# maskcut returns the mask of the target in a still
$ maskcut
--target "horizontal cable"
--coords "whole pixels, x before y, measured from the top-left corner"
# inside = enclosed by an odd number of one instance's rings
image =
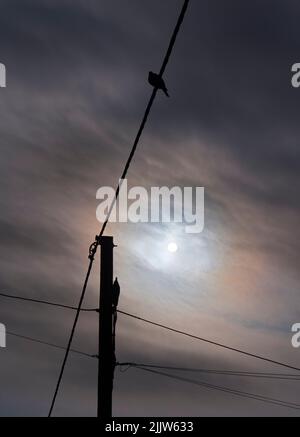
[[[136,369],[166,377],[183,382],[195,385],[209,389],[215,390],[245,398],[256,400],[266,403],[273,404],[279,406],[290,408],[296,410],[300,410],[300,405],[292,402],[288,402],[273,398],[261,395],[259,395],[225,387],[211,384],[204,382],[190,379],[155,370],[141,367],[135,367]]]
[[[194,339],[203,342],[222,348],[228,350],[239,353],[243,355],[258,359],[269,363],[293,370],[300,371],[300,368],[281,362],[265,357],[236,348],[230,346],[188,333],[184,331],[180,330],[161,324],[121,310],[117,310],[118,313],[135,319],[142,322],[158,327],[162,329]],[[37,303],[47,305],[73,310],[77,310],[77,308],[71,306],[55,303],[48,301],[28,298],[2,293],[0,293],[0,296],[15,299]],[[99,309],[91,309],[82,309],[82,311],[95,312]]]
[[[6,331],[6,334],[12,336],[28,341],[48,346],[54,348],[62,350],[66,350],[66,348],[53,343],[48,342],[38,339],[32,337],[26,336],[9,331]],[[71,349],[71,352],[82,355],[83,356],[91,358],[97,358],[97,356],[86,353],[75,349]]]
[[[217,342],[180,330],[155,322],[146,319],[120,310],[118,310],[118,314],[119,313],[143,322],[169,331],[178,334],[206,343],[228,350],[239,353],[243,355],[258,359],[263,361],[293,370],[300,371],[300,368],[281,362],[252,353],[239,349]]]
[[[162,370],[168,370],[196,373],[208,374],[229,376],[246,377],[273,379],[283,380],[300,381],[300,376],[293,374],[274,373],[266,372],[257,372],[235,371],[223,370],[207,369],[191,368],[168,366],[156,365],[152,364],[136,363],[126,362],[124,363],[117,363],[118,366],[127,368],[134,367],[141,367],[157,369]]]
[[[72,310],[75,311],[77,310],[77,307],[56,303],[50,301],[31,298],[27,298],[14,295],[12,295],[4,293],[0,293],[0,296],[12,299],[30,302],[35,303],[42,304],[55,307]],[[93,312],[98,311],[97,309],[87,308],[82,308],[81,311],[88,312]]]

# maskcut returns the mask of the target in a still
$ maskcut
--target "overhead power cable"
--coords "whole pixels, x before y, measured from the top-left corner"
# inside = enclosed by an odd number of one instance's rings
[[[300,368],[281,362],[259,355],[255,354],[223,344],[179,330],[170,327],[129,313],[121,310],[116,311],[121,314],[135,319],[143,322],[169,331],[178,334],[197,340],[219,347],[261,360],[283,367],[293,370],[300,371]],[[0,296],[5,296],[5,297],[24,301],[35,302],[41,304],[59,307],[63,308],[77,311],[77,308],[70,306],[55,303],[43,300],[39,300],[17,296],[11,295],[4,293],[0,293]],[[98,311],[98,309],[82,309],[82,311]]]
[[[19,334],[10,331],[6,331],[6,334],[12,336],[28,341],[48,346],[54,348],[62,350],[66,350],[66,348],[62,346],[42,340],[38,339],[32,337]],[[70,349],[70,352],[77,354],[79,354],[86,357],[93,358],[97,358],[97,356],[93,355],[80,351],[76,349]]]
[[[51,302],[46,300],[42,300],[31,298],[22,297],[14,295],[12,295],[4,293],[0,293],[0,296],[5,297],[10,299],[14,299],[24,301],[35,303],[42,304],[55,307],[72,310],[77,310],[77,307],[68,305]],[[91,312],[96,311],[96,309],[82,308],[81,311],[87,312]]]
[[[243,355],[258,359],[267,362],[293,370],[300,371],[300,368],[281,362],[252,353],[236,348],[214,341],[180,330],[158,323],[146,319],[120,310],[118,310],[118,313],[122,314],[135,319],[169,331],[178,334],[200,341],[222,348],[228,350],[239,353]]]
[[[300,404],[295,403],[260,395],[255,394],[239,390],[229,388],[212,384],[183,377],[178,376],[163,372],[147,368],[139,367],[134,367],[145,372],[147,372],[183,382],[195,385],[209,389],[215,390],[241,397],[256,400],[263,402],[293,409],[300,410]]]
[[[104,222],[100,232],[96,237],[95,242],[90,246],[89,253],[89,264],[80,297],[76,313],[65,354],[61,367],[49,412],[48,417],[51,417],[63,375],[68,356],[81,310],[93,264],[95,255],[100,242],[109,220],[111,213],[119,195],[120,189],[120,183],[119,181],[114,199],[111,205],[105,222]],[[125,179],[134,156],[140,139],[144,129],[158,90],[156,86],[152,93],[141,123],[141,124],[135,139],[130,153],[121,176],[121,182]],[[167,51],[162,64],[159,75],[162,77],[169,61],[175,42],[184,19],[187,8],[190,0],[185,0],[171,38]]]
[[[286,380],[295,381],[300,381],[300,375],[292,374],[277,373],[265,372],[258,372],[226,370],[205,369],[195,368],[187,368],[183,367],[167,366],[150,364],[125,362],[126,363],[117,363],[118,366],[127,368],[134,367],[139,367],[150,368],[161,370],[167,370],[178,371],[187,373],[191,372],[192,373],[208,374],[217,375],[227,376],[246,377],[254,378],[271,379]]]

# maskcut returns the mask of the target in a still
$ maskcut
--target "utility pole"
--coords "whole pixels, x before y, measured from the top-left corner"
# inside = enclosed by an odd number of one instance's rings
[[[104,419],[110,419],[112,416],[112,401],[113,379],[115,364],[115,355],[113,345],[113,269],[113,247],[114,249],[113,237],[108,237],[99,237],[99,245],[101,246],[100,269],[100,292],[99,315],[99,354],[98,377],[98,406],[97,417]]]

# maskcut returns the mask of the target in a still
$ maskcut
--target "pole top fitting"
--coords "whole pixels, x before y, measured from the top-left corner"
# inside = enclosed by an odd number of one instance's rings
[[[101,236],[97,235],[95,238],[98,245],[110,244],[113,247],[117,247],[113,242],[113,237],[111,236]]]
[[[88,257],[92,262],[94,259],[94,257],[97,251],[98,246],[99,244],[97,240],[91,244],[89,248],[89,257]]]
[[[106,236],[96,235],[95,240],[90,246],[89,251],[89,258],[92,262],[94,259],[94,257],[97,251],[98,246],[100,245],[100,246],[104,244],[111,244],[113,248],[116,247],[117,247],[113,242],[113,237],[109,236]]]

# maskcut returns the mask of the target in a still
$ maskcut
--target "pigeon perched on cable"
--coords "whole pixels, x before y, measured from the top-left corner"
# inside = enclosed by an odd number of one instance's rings
[[[155,88],[162,90],[166,95],[168,97],[169,97],[168,90],[162,77],[155,73],[151,72],[149,72],[148,80],[151,85]]]

